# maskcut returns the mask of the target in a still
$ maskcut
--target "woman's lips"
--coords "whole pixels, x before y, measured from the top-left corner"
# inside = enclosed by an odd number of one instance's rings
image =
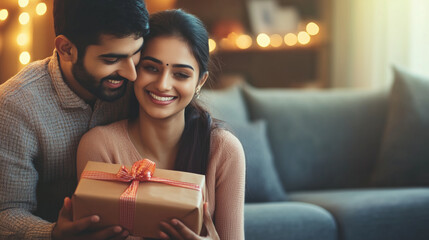
[[[166,105],[167,105],[174,101],[178,97],[166,95],[161,96],[152,92],[148,91],[148,95],[150,96],[151,101],[155,103],[155,104]]]

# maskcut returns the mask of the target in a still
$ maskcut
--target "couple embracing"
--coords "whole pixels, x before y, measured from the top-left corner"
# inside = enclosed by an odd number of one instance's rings
[[[70,197],[75,190],[77,179],[87,161],[97,161],[129,165],[143,158],[151,159],[159,168],[197,173],[206,175],[207,199],[204,208],[204,229],[200,237],[177,219],[160,223],[159,239],[244,239],[244,228],[243,223],[245,164],[243,149],[239,140],[198,104],[200,90],[209,78],[209,61],[208,34],[200,19],[182,10],[167,10],[149,16],[142,0],[54,0],[55,48],[52,57],[30,64],[0,87],[0,239],[121,239],[132,238],[123,226],[112,226],[96,231],[89,230],[100,221],[99,216],[90,216],[73,221]]]

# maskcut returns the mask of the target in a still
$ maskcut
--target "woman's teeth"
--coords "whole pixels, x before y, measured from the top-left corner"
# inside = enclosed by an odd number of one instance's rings
[[[174,99],[174,97],[164,97],[158,96],[154,94],[151,92],[149,92],[150,96],[155,99],[159,101],[169,101]]]

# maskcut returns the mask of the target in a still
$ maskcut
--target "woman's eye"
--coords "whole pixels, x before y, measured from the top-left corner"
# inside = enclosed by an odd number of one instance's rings
[[[158,72],[158,69],[155,67],[151,65],[150,65],[143,66],[144,69],[151,72]]]
[[[178,72],[180,73],[175,73],[175,75],[174,73],[175,77],[182,79],[186,79],[190,77],[188,74],[182,73]]]

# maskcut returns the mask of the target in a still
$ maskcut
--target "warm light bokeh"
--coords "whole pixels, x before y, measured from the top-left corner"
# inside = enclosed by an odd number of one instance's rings
[[[215,50],[216,48],[216,43],[213,39],[209,39],[209,51],[211,52]]]
[[[17,43],[19,46],[23,46],[27,44],[28,44],[29,40],[29,36],[27,34],[23,33],[22,33],[18,35],[17,38]]]
[[[311,38],[310,39],[310,35],[306,32],[302,31],[298,33],[298,42],[303,45],[305,45],[309,43]]]
[[[240,35],[236,40],[236,46],[241,49],[248,49],[252,44],[252,38],[248,35],[242,34],[244,35]]]
[[[312,35],[316,35],[318,34],[320,29],[318,25],[317,24],[313,22],[309,22],[306,26],[306,30],[308,34]]]
[[[22,8],[27,7],[29,3],[29,0],[18,0],[18,5]]]
[[[30,20],[30,15],[26,12],[24,12],[20,14],[19,18],[19,22],[23,25],[28,24]]]
[[[41,2],[42,3],[37,4],[36,9],[36,13],[41,16],[42,15],[44,15],[46,13],[47,9],[47,5],[45,3]]]
[[[280,47],[282,45],[283,41],[282,37],[278,34],[273,34],[273,36],[272,34],[270,38],[271,46],[274,47]]]
[[[8,10],[6,9],[1,9],[0,12],[0,20],[3,21],[7,19],[8,15]]]
[[[270,38],[267,34],[263,33],[262,33],[258,35],[256,40],[257,40],[258,45],[265,48],[266,47],[270,45]]]
[[[285,44],[289,46],[293,46],[297,44],[297,38],[296,34],[290,33],[289,33],[285,35],[284,40]]]
[[[30,53],[26,51],[25,51],[21,53],[19,57],[19,59],[21,63],[21,64],[25,65],[29,63],[31,59]]]

